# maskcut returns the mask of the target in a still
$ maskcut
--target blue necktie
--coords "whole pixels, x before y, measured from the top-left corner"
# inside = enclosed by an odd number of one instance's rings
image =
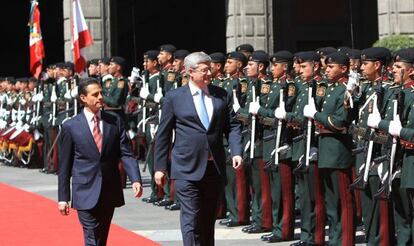
[[[199,116],[202,123],[206,130],[209,128],[209,124],[210,124],[208,115],[204,100],[204,94],[203,90],[199,90],[199,97],[197,97],[198,99]]]

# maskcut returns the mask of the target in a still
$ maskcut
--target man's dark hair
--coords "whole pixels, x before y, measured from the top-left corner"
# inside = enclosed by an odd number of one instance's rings
[[[101,86],[99,82],[96,78],[88,77],[86,78],[82,78],[79,83],[78,88],[78,95],[87,95],[87,86],[94,84]]]

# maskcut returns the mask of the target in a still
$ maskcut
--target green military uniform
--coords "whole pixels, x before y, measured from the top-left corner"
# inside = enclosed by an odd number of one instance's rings
[[[388,201],[384,200],[376,200],[374,197],[381,185],[381,181],[376,170],[370,170],[367,184],[365,188],[361,193],[362,215],[366,232],[367,232],[366,239],[368,245],[377,245],[382,242],[383,243],[392,242],[391,234],[393,229],[391,217],[392,213],[392,208]],[[367,125],[368,116],[373,111],[373,101],[366,102],[375,92],[378,97],[377,107],[382,114],[388,102],[380,99],[388,97],[393,94],[386,91],[387,82],[382,85],[384,78],[380,77],[375,81],[364,81],[360,89],[359,95],[354,97],[355,109],[360,111],[359,117],[356,121],[356,130],[353,137],[357,139],[356,147],[368,146],[368,141],[365,137],[366,131],[370,131]],[[362,51],[362,60],[371,61],[381,61],[383,65],[388,56],[390,56],[389,51],[384,48],[377,47],[366,49]],[[361,167],[366,161],[366,154],[363,152],[356,155],[356,170],[360,170],[360,176],[364,173]],[[381,145],[378,143],[374,143],[372,153],[372,160],[381,155]]]
[[[311,162],[307,173],[297,172],[297,178],[299,194],[299,200],[301,215],[301,233],[300,240],[305,243],[324,244],[325,211],[318,168],[316,162]],[[301,84],[296,83],[297,92],[297,96],[291,112],[287,112],[286,118],[288,125],[293,131],[292,156],[292,161],[297,162],[304,157],[305,153],[306,137],[304,130],[307,121],[303,115],[303,109],[308,103],[308,98],[310,83],[313,79],[316,84],[315,86],[312,85],[316,98],[315,99],[316,108],[320,109],[326,90],[326,81],[317,73],[312,80],[308,81],[301,80]],[[301,52],[297,54],[298,63],[307,62],[319,62],[320,56],[315,52]],[[312,132],[311,135],[311,146],[317,147],[317,140]]]
[[[285,111],[291,111],[296,97],[296,89],[295,82],[285,75],[280,78],[274,78],[272,82],[262,84],[262,91],[269,91],[265,100],[258,110],[258,114],[264,127],[263,134],[263,159],[265,162],[268,173],[269,171],[272,202],[272,233],[261,237],[262,241],[275,242],[292,240],[294,235],[294,185],[293,166],[291,160],[291,148],[279,153],[278,159],[278,163],[275,163],[275,150],[278,127],[279,120],[275,119],[274,112],[276,108],[281,106],[279,103],[282,96],[285,103]],[[285,63],[288,71],[290,70],[293,56],[289,51],[279,51],[272,56],[271,63]],[[287,126],[285,121],[281,121],[280,137],[279,147],[286,146],[291,146],[292,142],[291,131]]]
[[[352,149],[353,145],[351,136],[347,130],[351,121],[348,111],[344,106],[344,102],[347,78],[343,77],[336,81],[329,82],[326,91],[321,109],[314,116],[316,126],[319,131],[318,148],[318,166],[323,187],[323,191],[329,227],[329,244],[334,245],[354,245],[355,229],[354,216],[355,218],[354,201],[352,193],[348,188],[352,180],[352,172],[351,168],[353,163]],[[348,66],[349,60],[345,54],[339,52],[335,52],[327,56],[326,60],[327,64],[338,64],[344,66]]]
[[[103,81],[103,86],[102,90],[103,92],[104,102],[106,106],[104,109],[110,113],[114,115],[118,115],[124,122],[125,118],[124,113],[122,108],[125,104],[126,98],[128,91],[127,80],[122,77],[117,78],[109,78]]]

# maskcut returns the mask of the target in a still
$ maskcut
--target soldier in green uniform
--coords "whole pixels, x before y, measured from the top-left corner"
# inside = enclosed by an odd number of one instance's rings
[[[88,75],[89,77],[98,78],[99,76],[99,59],[92,59],[88,61],[87,67]]]
[[[224,74],[224,66],[226,58],[224,54],[220,52],[214,52],[216,53],[209,54],[209,55],[212,60],[210,64],[210,66],[212,77],[212,82],[211,82],[213,85],[223,87],[221,86],[220,85],[220,81],[221,82],[225,79]]]
[[[104,58],[99,59],[98,66],[98,76],[99,76],[102,87],[104,87],[104,85],[103,81],[109,79],[113,79],[113,76],[109,73],[109,69],[110,61],[111,59],[107,57],[102,57]]]
[[[373,137],[379,133],[371,134],[370,138],[366,139],[367,133],[372,131],[367,125],[368,116],[377,108],[381,115],[385,112],[384,108],[389,103],[381,99],[387,94],[382,83],[384,80],[384,73],[388,57],[390,57],[390,53],[388,49],[380,47],[373,47],[362,51],[361,59],[362,63],[361,69],[365,80],[360,87],[355,88],[353,94],[354,110],[359,112],[354,115],[356,122],[356,126],[353,134],[358,148],[367,146],[370,139],[375,142]],[[392,207],[389,201],[381,199],[375,199],[374,197],[381,185],[381,180],[379,176],[384,174],[385,170],[378,169],[376,170],[370,170],[367,183],[360,185],[356,182],[350,186],[362,189],[361,194],[362,214],[364,225],[366,232],[366,240],[369,245],[378,245],[378,244],[391,245],[394,236],[392,221]],[[364,170],[363,166],[366,161],[368,155],[367,150],[356,154],[356,170],[359,170],[361,178],[363,176]],[[379,143],[373,143],[371,158],[372,160],[381,155],[381,147]],[[378,97],[374,106],[374,97]],[[353,87],[348,83],[349,88]]]
[[[174,89],[176,78],[176,74],[173,68],[174,54],[176,50],[176,46],[169,44],[165,44],[160,46],[160,51],[158,57],[158,62],[161,68],[160,71],[160,83],[162,84],[164,96],[168,91]]]
[[[343,52],[334,52],[327,56],[325,62],[327,66],[325,72],[329,81],[322,106],[318,111],[313,100],[304,108],[304,116],[314,120],[316,127],[319,132],[318,147],[318,166],[323,187],[323,195],[325,199],[325,204],[329,227],[329,244],[336,245],[354,245],[355,229],[354,216],[355,216],[353,196],[348,187],[352,181],[352,174],[351,167],[353,162],[352,151],[352,138],[347,129],[351,122],[348,110],[344,106],[344,101],[346,90],[346,84],[349,65],[349,58]]]
[[[325,96],[326,84],[320,73],[320,55],[313,51],[307,51],[294,54],[300,68],[299,73],[301,77],[301,85],[296,87],[298,90],[296,99],[291,112],[287,112],[285,108],[279,106],[275,111],[275,117],[281,120],[286,120],[288,127],[292,129],[292,162],[299,162],[296,173],[296,176],[298,184],[301,227],[300,241],[291,245],[305,245],[310,244],[323,245],[325,232],[325,211],[318,168],[316,161],[316,150],[317,144],[313,129],[308,133],[307,126],[307,121],[303,114],[303,109],[308,103],[308,96],[311,86],[313,94],[315,94],[316,108],[320,108],[323,97]],[[311,143],[309,167],[305,168],[305,158],[306,149],[307,135],[310,133]]]
[[[249,123],[250,134],[244,134],[247,140],[251,140],[251,134],[255,133],[254,143],[250,143],[250,150],[247,170],[248,178],[251,182],[252,191],[251,192],[252,200],[251,204],[252,216],[252,223],[248,226],[243,228],[242,231],[248,233],[260,233],[270,231],[272,226],[270,185],[269,174],[264,170],[265,164],[262,158],[263,154],[263,140],[262,142],[263,127],[257,119],[253,130],[253,121]],[[249,78],[249,84],[247,93],[245,106],[237,108],[237,103],[235,109],[241,121],[249,121],[249,118],[254,118],[250,115],[254,112],[255,105],[251,102],[258,102],[264,104],[270,89],[265,85],[272,81],[266,77],[266,69],[269,64],[269,59],[268,54],[262,51],[254,51],[250,57],[246,68],[246,74]]]
[[[226,169],[225,195],[227,214],[228,214],[227,219],[219,221],[219,224],[231,227],[246,225],[249,221],[250,215],[249,202],[250,204],[249,195],[249,186],[246,175],[246,167],[244,166],[236,170],[233,168],[226,138],[224,138],[227,156]],[[247,58],[240,52],[230,52],[227,56],[224,69],[226,76],[224,80],[219,82],[217,86],[224,88],[229,93],[233,95],[233,102],[240,101],[241,93],[241,88],[245,88],[243,93],[247,93],[247,81],[242,72],[247,63]],[[243,125],[243,129],[247,130],[248,125]],[[233,89],[236,93],[236,98],[234,98]]]
[[[159,66],[158,62],[157,57],[159,53],[157,50],[150,50],[144,53],[144,61],[143,65],[144,69],[144,76],[148,76],[147,77],[146,85],[142,85],[140,92],[140,97],[145,100],[145,104],[141,100],[141,107],[146,107],[146,117],[153,117],[155,120],[145,121],[145,147],[147,152],[146,156],[146,160],[151,177],[151,192],[150,196],[142,199],[144,202],[151,203],[157,202],[161,200],[163,193],[162,189],[156,185],[153,178],[154,174],[154,170],[153,149],[154,145],[153,143],[156,125],[158,125],[158,118],[154,118],[158,113],[157,106],[154,101],[155,95],[162,90],[159,84],[159,72],[158,68]],[[141,113],[141,130],[144,125],[143,119]]]
[[[285,122],[275,120],[274,111],[277,107],[285,107],[287,111],[291,111],[296,94],[296,89],[295,84],[290,75],[292,69],[293,59],[293,55],[288,51],[280,51],[271,56],[271,69],[273,78],[273,82],[263,82],[262,87],[269,91],[264,99],[265,104],[251,103],[249,107],[254,107],[252,112],[259,116],[263,125],[263,159],[266,163],[266,168],[269,173],[271,190],[272,204],[272,232],[261,237],[262,240],[270,243],[284,241],[289,241],[293,239],[294,233],[294,178],[292,170],[291,155],[289,147],[292,141],[290,133]],[[276,141],[279,141],[278,150],[275,149],[276,145]],[[284,105],[279,105],[281,99]],[[280,139],[277,138],[279,133]]]
[[[323,75],[326,69],[327,65],[325,61],[327,56],[337,51],[338,50],[333,47],[324,47],[316,49],[316,52],[320,55],[321,67],[321,72]]]
[[[128,83],[126,79],[123,74],[123,69],[125,68],[126,62],[124,58],[117,56],[111,57],[110,63],[108,67],[108,71],[112,78],[106,75],[102,77],[102,81],[103,85],[102,90],[104,102],[104,110],[108,113],[119,116],[124,125],[126,122],[124,107],[125,103],[128,92]],[[121,175],[121,181],[124,187],[126,186],[126,174],[123,168],[122,162],[120,162],[118,167],[120,171]]]
[[[407,49],[401,49],[396,52],[393,65],[394,81],[395,85],[388,90],[394,92],[392,97],[389,100],[393,102],[386,108],[385,114],[382,120],[380,113],[372,114],[368,117],[367,123],[369,127],[378,128],[383,131],[391,133],[393,132],[392,136],[400,137],[401,144],[397,143],[397,149],[393,166],[394,173],[399,171],[401,164],[403,170],[401,179],[397,175],[392,182],[392,188],[391,201],[393,202],[397,245],[409,245],[413,243],[412,224],[412,201],[409,200],[410,190],[410,186],[405,185],[410,182],[410,164],[406,162],[410,159],[402,157],[411,151],[410,144],[412,141],[412,137],[400,135],[402,124],[406,127],[411,122],[407,118],[411,110],[414,98],[412,91],[412,87],[414,83],[414,52]],[[398,119],[393,119],[394,109],[394,103],[397,103],[397,111]],[[387,165],[390,165],[389,160],[387,160]],[[388,150],[386,152],[382,154],[388,154]],[[386,179],[384,183],[389,183]],[[405,133],[410,132],[408,129]]]

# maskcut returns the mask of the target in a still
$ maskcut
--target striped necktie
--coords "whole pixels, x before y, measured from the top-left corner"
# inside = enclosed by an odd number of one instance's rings
[[[99,125],[100,125],[100,119],[96,114],[93,119],[94,122],[93,135],[94,140],[99,151],[101,154],[102,148],[102,136]]]

